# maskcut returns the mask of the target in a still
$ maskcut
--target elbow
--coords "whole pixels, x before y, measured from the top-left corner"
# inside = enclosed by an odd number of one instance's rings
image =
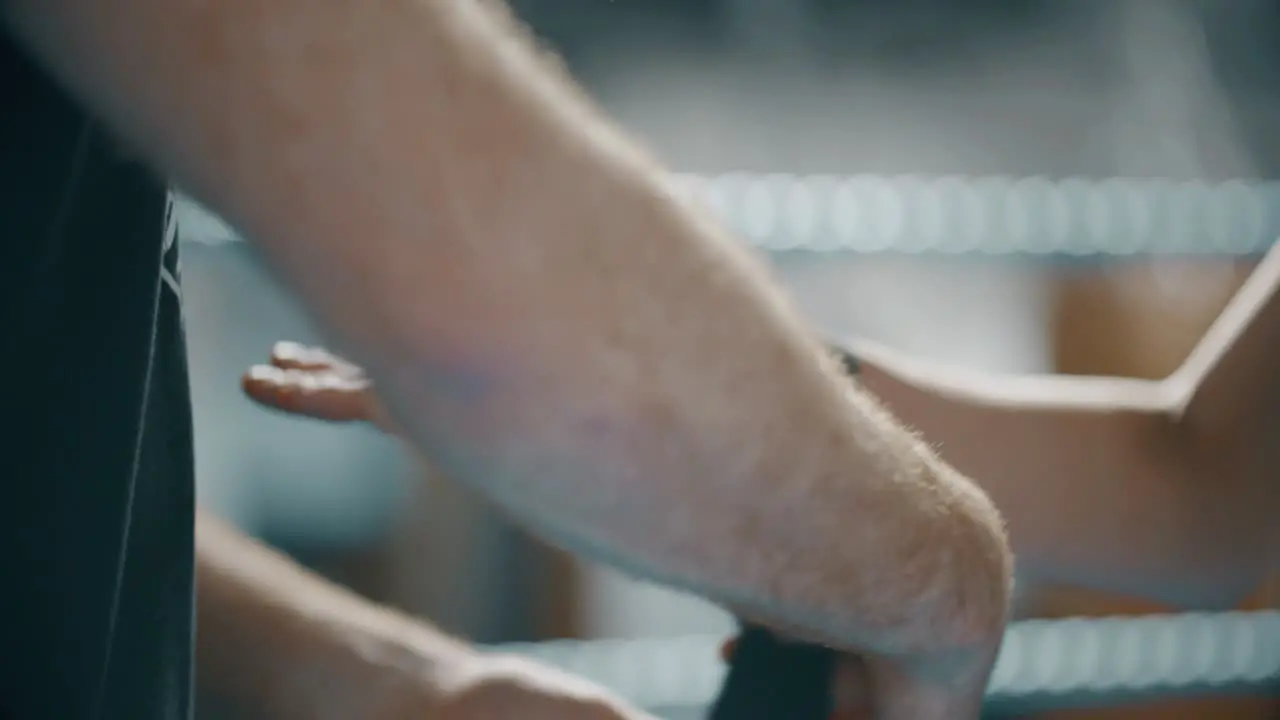
[[[895,658],[912,674],[945,683],[983,684],[998,654],[1011,614],[1014,559],[999,513],[987,497],[964,480],[956,480],[958,497],[936,522],[942,532],[931,554],[935,573],[929,588],[902,603],[911,610],[906,622],[890,632],[897,637],[888,656]]]
[[[964,657],[993,653],[1002,640],[1011,612],[1014,559],[1001,516],[985,493],[945,467],[940,489],[946,496],[937,510],[929,513],[921,526],[907,536],[914,547],[904,553],[908,563],[899,569],[896,591],[880,597],[891,601],[874,614],[887,621],[876,629],[887,655],[905,658],[934,659]]]
[[[944,593],[937,599],[933,612],[937,619],[933,632],[934,643],[941,652],[990,650],[999,645],[1010,617],[1014,566],[1014,558],[1002,518],[989,498],[966,480],[959,480],[958,498],[948,520],[951,536],[943,558],[942,576]]]

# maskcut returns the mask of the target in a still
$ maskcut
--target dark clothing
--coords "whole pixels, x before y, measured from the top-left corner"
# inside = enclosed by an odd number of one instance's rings
[[[178,279],[178,252],[166,185],[134,160],[0,33],[0,372],[0,407],[5,421],[0,437],[0,716],[14,720],[185,720],[190,715],[194,614],[194,503],[192,425]]]

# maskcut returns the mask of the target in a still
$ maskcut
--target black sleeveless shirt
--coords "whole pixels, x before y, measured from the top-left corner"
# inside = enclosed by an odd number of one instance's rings
[[[192,424],[182,322],[176,235],[166,185],[133,160],[0,32],[0,356],[0,717],[15,720],[185,720],[190,714],[193,634],[194,506]]]

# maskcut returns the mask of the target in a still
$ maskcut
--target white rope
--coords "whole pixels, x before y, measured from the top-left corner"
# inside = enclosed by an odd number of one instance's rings
[[[809,176],[730,174],[712,177],[676,175],[681,190],[716,213],[730,229],[763,251],[837,251],[964,254],[1105,255],[1159,254],[1238,255],[1263,252],[1280,233],[1280,183],[1235,181],[1217,183],[1119,179],[1104,180],[988,177],[980,178],[945,177]],[[237,239],[232,229],[186,200],[179,206],[179,220],[185,240],[219,245]]]
[[[1040,711],[1058,707],[1103,705],[1142,698],[1219,693],[1274,691],[1280,681],[1280,612],[1266,611],[1120,618],[1021,621],[1010,626],[987,693],[988,708]],[[599,683],[641,707],[652,709],[695,709],[707,706],[722,684],[725,668],[718,658],[721,636],[695,636],[669,639],[566,641],[499,646],[495,649],[527,655]]]

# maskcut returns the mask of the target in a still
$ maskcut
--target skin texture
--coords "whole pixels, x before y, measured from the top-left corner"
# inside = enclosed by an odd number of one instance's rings
[[[1280,461],[1273,439],[1280,435],[1280,377],[1274,371],[1280,352],[1280,246],[1267,256],[1177,372],[1162,382],[1093,377],[1016,377],[984,375],[928,364],[867,342],[854,343],[864,385],[939,448],[946,459],[972,478],[994,499],[1007,519],[1022,571],[1028,578],[1091,586],[1196,608],[1232,606],[1276,568],[1280,533],[1272,520],[1280,509],[1280,490],[1275,483]],[[368,421],[389,432],[397,432],[362,369],[321,349],[280,342],[273,350],[269,364],[251,368],[244,378],[244,390],[254,401],[285,412],[332,421]],[[841,717],[863,717],[868,710],[869,664],[850,655],[838,670],[836,684]],[[731,658],[735,643],[728,642],[723,655]]]
[[[375,377],[404,436],[454,478],[481,492],[545,538],[620,567],[721,600],[751,618],[883,661],[884,716],[965,717],[973,714],[1006,618],[1011,560],[998,514],[985,496],[894,421],[870,395],[848,385],[818,349],[760,264],[697,209],[676,197],[668,176],[609,124],[493,6],[463,0],[11,0],[2,6],[9,24],[47,65],[149,160],[245,233],[340,345]]]
[[[250,368],[242,377],[242,389],[249,398],[262,406],[293,415],[336,423],[361,422],[369,423],[388,433],[397,434],[397,428],[373,390],[373,382],[360,367],[324,349],[290,342],[280,342],[273,347],[267,363]],[[865,720],[875,716],[870,692],[869,665],[864,659],[850,655],[843,657],[833,678],[835,710],[831,720]],[[730,640],[724,646],[721,657],[726,661],[732,658],[736,641]],[[215,671],[214,676],[225,676]]]
[[[484,655],[424,624],[368,602],[316,576],[206,514],[200,514],[197,524],[198,582],[198,681],[203,698],[220,704],[236,718],[272,720],[506,720],[652,720],[601,689],[560,672],[519,658]]]
[[[862,381],[900,417],[937,447],[945,459],[979,484],[1003,512],[1025,579],[1092,587],[1191,608],[1234,607],[1276,568],[1280,534],[1273,517],[1280,509],[1280,454],[1274,442],[1280,431],[1280,294],[1280,249],[1271,250],[1176,373],[1161,382],[1100,377],[992,376],[933,365],[869,343],[853,344],[863,364]]]

